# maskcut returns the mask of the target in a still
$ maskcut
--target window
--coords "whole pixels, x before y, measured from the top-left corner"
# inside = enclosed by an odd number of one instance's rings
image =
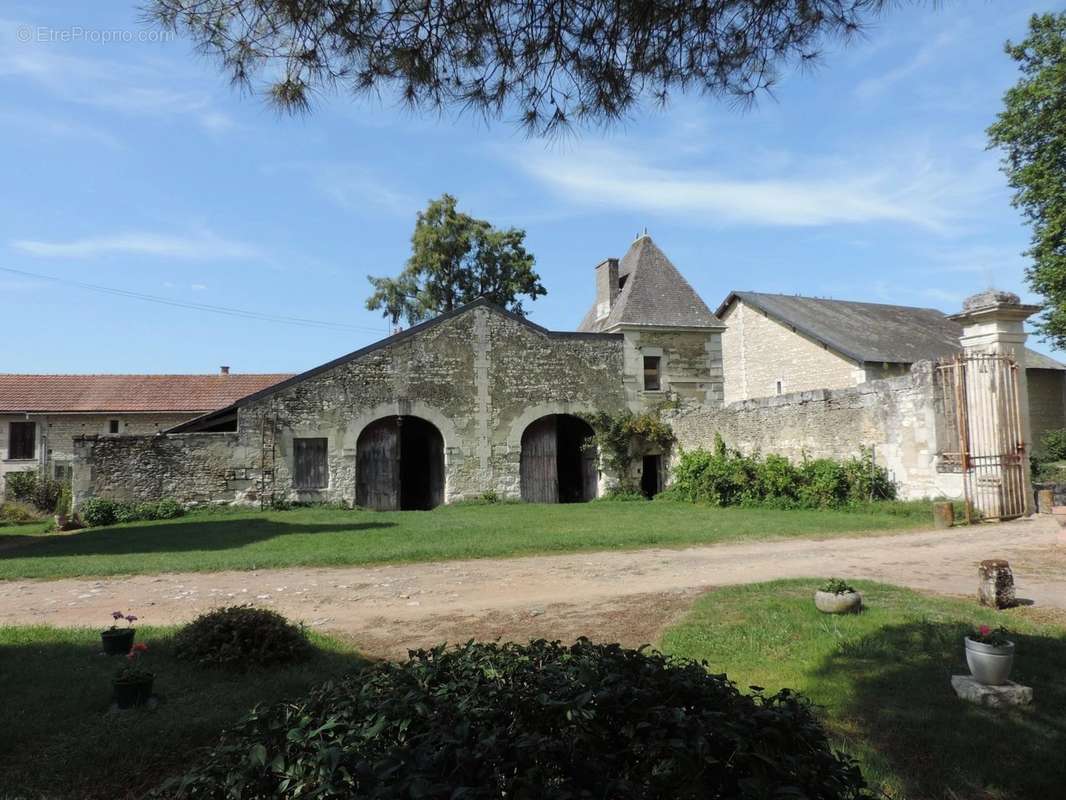
[[[661,388],[661,377],[660,373],[661,357],[657,356],[643,356],[644,388],[645,391],[659,391]]]
[[[31,459],[35,458],[36,430],[36,423],[31,421],[12,421],[9,426],[8,458],[13,460],[20,459]]]
[[[120,431],[120,420],[109,420],[109,434],[118,434]]]
[[[70,482],[72,478],[72,465],[68,463],[64,463],[56,462],[53,467],[53,475],[55,480],[63,482]]]
[[[328,440],[324,438],[295,438],[294,443],[294,487],[299,490],[319,489],[328,487],[328,471],[327,450]]]
[[[783,382],[780,380],[776,380],[776,394],[780,396],[783,392]]]

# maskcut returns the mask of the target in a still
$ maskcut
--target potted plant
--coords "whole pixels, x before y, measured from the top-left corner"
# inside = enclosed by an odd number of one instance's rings
[[[845,581],[837,578],[831,578],[825,582],[815,594],[815,605],[820,612],[833,614],[856,613],[862,609],[862,595],[858,592]]]
[[[119,655],[129,653],[133,644],[135,633],[132,623],[137,620],[137,616],[124,614],[120,611],[114,611],[111,616],[116,624],[120,620],[126,620],[126,627],[119,628],[115,623],[108,629],[101,631],[101,636],[103,652],[108,655]]]
[[[113,698],[118,708],[123,709],[144,705],[151,696],[154,679],[154,674],[141,666],[140,659],[143,653],[147,652],[148,648],[145,643],[136,643],[126,656],[126,664],[118,670],[113,681]]]
[[[977,632],[964,637],[966,660],[972,676],[980,684],[994,686],[1007,684],[1012,669],[1015,649],[1014,642],[1008,638],[1008,632],[1002,628],[993,629],[986,625],[981,625]]]

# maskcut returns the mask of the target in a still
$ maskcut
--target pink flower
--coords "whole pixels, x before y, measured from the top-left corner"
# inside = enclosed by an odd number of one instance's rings
[[[127,615],[125,618],[127,622],[131,623],[137,620],[138,618],[137,616],[133,615]]]
[[[122,619],[124,618],[124,614],[120,611],[116,611],[112,612],[112,618],[116,620]]]
[[[982,636],[988,636],[991,632],[991,628],[986,625],[981,625],[979,628],[979,634]]]
[[[132,646],[132,652],[147,652],[149,647],[144,643],[137,643]]]

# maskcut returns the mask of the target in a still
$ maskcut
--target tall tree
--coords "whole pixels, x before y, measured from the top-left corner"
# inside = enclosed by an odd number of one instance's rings
[[[515,313],[525,314],[520,297],[525,296],[532,300],[547,293],[534,269],[535,258],[524,249],[525,231],[516,228],[496,229],[489,222],[472,217],[457,210],[457,200],[445,193],[419,213],[412,239],[412,253],[403,271],[395,278],[368,277],[375,290],[365,305],[371,310],[380,310],[396,324],[402,317],[412,324],[483,297]]]
[[[812,62],[826,41],[849,38],[888,4],[886,0],[584,0],[264,0],[148,0],[148,16],[171,30],[188,32],[203,52],[217,57],[236,83],[250,87],[257,75],[270,74],[269,93],[275,103],[287,109],[306,109],[315,90],[339,86],[358,92],[394,92],[408,104],[421,109],[473,109],[491,118],[501,118],[509,108],[528,130],[542,134],[573,122],[608,123],[625,116],[644,96],[664,103],[672,92],[690,90],[747,101],[776,81],[781,67]]]
[[[990,147],[1001,147],[1004,152],[1002,167],[1015,193],[1012,201],[1032,225],[1031,248],[1025,253],[1033,260],[1026,272],[1030,287],[1046,299],[1045,309],[1037,324],[1044,338],[1060,349],[1066,348],[1066,12],[1031,16],[1028,37],[1016,44],[1007,41],[1006,52],[1021,67],[1022,79],[1005,93],[1003,110],[988,131]]]

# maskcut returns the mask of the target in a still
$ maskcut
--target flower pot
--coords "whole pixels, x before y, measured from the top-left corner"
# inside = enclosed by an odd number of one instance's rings
[[[1013,641],[1001,646],[985,644],[972,640],[968,635],[965,639],[965,651],[968,666],[973,677],[979,683],[992,686],[1007,684],[1013,664],[1015,647]]]
[[[839,593],[827,592],[819,590],[815,594],[815,604],[817,609],[824,613],[836,614],[857,613],[862,609],[862,595],[854,591]]]
[[[135,633],[135,629],[131,628],[118,628],[101,631],[101,636],[103,652],[108,655],[124,655],[129,653],[134,641]]]
[[[144,705],[151,696],[154,679],[154,675],[138,682],[113,682],[113,699],[119,709],[126,709]]]

